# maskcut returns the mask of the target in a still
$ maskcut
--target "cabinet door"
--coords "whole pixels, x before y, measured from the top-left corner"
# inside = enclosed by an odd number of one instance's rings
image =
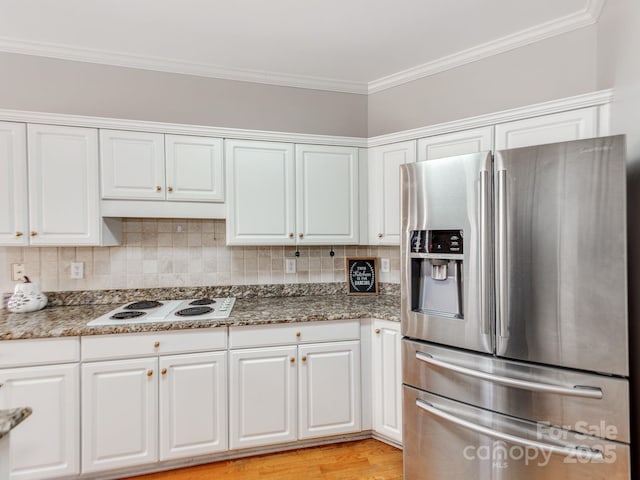
[[[172,201],[224,202],[223,160],[222,153],[223,140],[218,138],[177,135],[165,135],[166,169],[166,199]]]
[[[305,439],[361,431],[360,392],[360,350],[359,341],[349,341],[324,344],[314,344],[299,346],[299,439]]]
[[[226,236],[228,245],[278,245],[295,244],[294,232],[295,212],[295,170],[293,145],[284,143],[225,140],[225,149],[227,189],[227,203]]]
[[[296,387],[297,383],[296,368],[296,346],[284,346],[230,351],[229,416],[229,441],[231,449],[254,447],[294,441],[297,437],[296,422]]]
[[[598,120],[598,107],[588,108],[531,118],[497,125],[495,146],[496,150],[567,141],[589,138],[597,136]]]
[[[28,158],[30,238],[31,245],[94,245],[100,243],[99,185],[98,150],[98,136],[97,129],[31,124],[28,127]]]
[[[399,169],[402,164],[416,162],[416,141],[409,141],[401,143],[370,148],[368,152],[369,158],[369,243],[373,245],[399,245],[400,239],[400,188]]]
[[[328,146],[304,145],[296,145],[296,231],[298,244],[357,244],[359,240],[359,199],[358,154],[357,148]]]
[[[110,130],[101,129],[100,135],[101,180],[102,199],[116,199],[165,200],[165,167],[164,134]]]
[[[480,128],[429,137],[418,140],[418,161],[422,161],[467,154],[493,150],[493,127],[484,127]]]
[[[223,352],[191,354],[163,357],[159,358],[160,378],[159,402],[160,410],[160,461],[223,451],[227,449],[227,353]]]
[[[11,463],[10,480],[30,480],[62,477],[69,478],[79,473],[79,453],[80,449],[79,434],[79,368],[77,364],[69,364],[0,370],[0,408],[12,408],[30,406],[33,410],[33,414],[11,433],[10,453]]]
[[[401,339],[399,323],[379,320],[374,320],[373,325],[374,330],[372,346],[373,362],[372,368],[373,374],[372,384],[373,392],[373,428],[375,432],[399,443],[402,443],[402,414]]]
[[[82,472],[85,473],[157,462],[158,381],[157,383],[157,358],[86,363],[82,365]]]
[[[0,122],[0,245],[15,246],[28,244],[28,234],[27,160],[26,149],[26,128],[25,124]]]

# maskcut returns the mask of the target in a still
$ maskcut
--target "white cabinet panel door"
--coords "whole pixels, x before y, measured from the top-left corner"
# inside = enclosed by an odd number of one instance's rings
[[[496,126],[496,137],[495,146],[496,150],[567,141],[589,138],[598,136],[598,106],[565,112],[500,124]]]
[[[374,320],[373,325],[374,330],[372,350],[373,354],[373,429],[378,433],[398,443],[402,443],[402,408],[401,345],[400,324],[396,322],[391,322],[380,320]]]
[[[423,161],[484,151],[489,151],[493,150],[493,127],[483,127],[463,131],[429,137],[418,140],[418,161]]]
[[[165,135],[166,171],[166,199],[172,201],[186,201],[219,202],[224,201],[223,155],[223,140],[216,138],[179,135]]]
[[[159,358],[160,378],[160,419],[159,423],[160,437],[160,461],[174,459],[223,451],[227,449],[227,355],[225,350],[224,352],[189,354],[163,357]]]
[[[122,131],[100,129],[100,148],[102,199],[136,199],[165,200],[165,169],[164,134]]]
[[[400,184],[399,171],[401,165],[416,162],[416,141],[409,141],[383,146],[368,149],[369,166],[369,243],[373,245],[399,245],[400,239]]]
[[[16,123],[0,122],[0,245],[13,246],[28,245],[28,211],[27,180],[26,129],[26,124]]]
[[[157,461],[158,384],[157,358],[140,359],[86,363],[82,365],[82,472],[85,473],[139,465]]]
[[[299,439],[305,439],[361,431],[360,362],[360,349],[358,340],[325,344],[299,345]]]
[[[0,408],[12,408],[30,406],[33,410],[33,414],[11,433],[10,453],[11,463],[10,480],[32,480],[62,477],[69,478],[79,473],[79,452],[80,448],[79,423],[80,416],[79,405],[79,368],[77,364],[69,364],[0,370]]]
[[[98,144],[98,134],[96,129],[59,126],[28,124],[28,158],[30,238],[30,245],[76,245],[99,244],[100,238]]]
[[[294,232],[295,222],[295,169],[293,144],[283,143],[225,140],[225,149],[227,189],[227,245],[278,245],[295,244]]]
[[[254,447],[294,441],[297,437],[296,418],[297,413],[296,400],[296,346],[284,346],[230,351],[229,418],[229,440],[231,449]]]
[[[307,145],[296,145],[296,226],[299,244],[357,244],[359,240],[359,192],[358,153],[357,148],[347,147]]]

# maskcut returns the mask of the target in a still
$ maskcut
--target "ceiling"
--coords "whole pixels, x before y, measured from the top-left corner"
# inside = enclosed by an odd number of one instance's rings
[[[216,0],[0,0],[0,51],[247,81],[358,93],[371,93],[594,23],[605,0]]]

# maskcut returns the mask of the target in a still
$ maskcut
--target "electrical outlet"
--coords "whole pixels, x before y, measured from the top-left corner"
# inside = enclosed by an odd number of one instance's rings
[[[381,258],[380,264],[381,266],[380,272],[383,273],[389,273],[390,269],[390,264],[389,259],[385,258]]]
[[[82,279],[84,276],[84,262],[71,262],[70,267],[70,278],[73,279]]]
[[[21,263],[13,263],[12,266],[12,281],[21,281],[26,274],[25,269],[25,265]]]
[[[289,274],[293,274],[296,273],[296,259],[294,258],[286,258],[285,261],[285,273]]]

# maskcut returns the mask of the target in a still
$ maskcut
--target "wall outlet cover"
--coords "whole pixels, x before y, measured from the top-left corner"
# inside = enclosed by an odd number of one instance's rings
[[[296,273],[296,259],[294,258],[285,258],[285,273],[289,274],[293,274]]]
[[[390,264],[389,259],[385,258],[381,258],[380,263],[380,272],[383,273],[389,273],[390,269]]]

